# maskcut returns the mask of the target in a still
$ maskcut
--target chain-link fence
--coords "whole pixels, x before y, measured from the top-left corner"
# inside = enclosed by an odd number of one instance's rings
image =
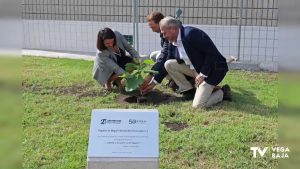
[[[96,51],[95,45],[97,33],[100,28],[106,27],[110,27],[119,31],[124,34],[129,38],[133,35],[134,44],[141,54],[148,54],[152,51],[160,49],[160,44],[159,35],[151,31],[146,22],[146,16],[153,11],[159,11],[166,15],[174,16],[176,9],[180,8],[183,12],[180,18],[184,25],[191,25],[200,28],[209,34],[221,52],[226,56],[232,55],[239,57],[241,62],[248,62],[255,63],[268,62],[273,63],[278,61],[278,0],[23,0],[23,13],[22,11],[24,37],[23,44],[23,48],[72,51],[92,52]]]

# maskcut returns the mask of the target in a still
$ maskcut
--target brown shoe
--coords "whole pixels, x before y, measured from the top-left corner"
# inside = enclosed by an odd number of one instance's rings
[[[226,84],[221,88],[224,94],[223,95],[223,100],[230,101],[231,103],[232,99],[231,89],[230,86],[227,84]]]

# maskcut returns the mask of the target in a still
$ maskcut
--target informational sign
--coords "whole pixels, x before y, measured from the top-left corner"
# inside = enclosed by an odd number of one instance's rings
[[[89,141],[88,150],[88,158],[128,158],[132,157],[141,158],[159,158],[159,134],[158,111],[153,109],[97,109],[92,111],[91,121]]]

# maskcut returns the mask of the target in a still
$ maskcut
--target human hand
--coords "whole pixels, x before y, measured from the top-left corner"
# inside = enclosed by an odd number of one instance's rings
[[[204,77],[199,74],[198,74],[195,79],[195,87],[197,87],[204,81],[205,77]]]
[[[107,82],[106,84],[105,82],[105,90],[110,91],[112,90],[112,87],[111,82]]]
[[[146,76],[143,83],[140,85],[140,89],[146,88],[150,82],[152,80],[153,76],[149,74],[149,75]]]
[[[145,87],[142,89],[140,88],[141,95],[142,94],[146,94],[153,90],[153,88],[157,85],[154,83],[150,83],[152,84],[149,84]]]
[[[152,75],[147,75],[144,80],[143,84],[141,85],[140,86],[140,92],[145,94],[146,93],[150,92],[154,87],[155,85],[156,84],[152,82],[150,85],[150,83],[153,77]]]

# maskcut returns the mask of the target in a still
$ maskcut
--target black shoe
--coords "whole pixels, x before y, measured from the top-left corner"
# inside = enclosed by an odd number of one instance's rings
[[[195,84],[195,78],[194,77],[186,76],[185,74],[185,76],[188,82],[189,81],[193,87]]]
[[[177,91],[178,89],[178,87],[176,83],[172,80],[170,80],[167,85],[168,87],[172,89],[172,91]]]
[[[195,95],[196,90],[197,89],[193,88],[189,90],[188,91],[182,92],[182,96],[183,94],[182,99],[184,101],[193,100]]]
[[[223,100],[230,101],[231,103],[232,99],[231,89],[230,86],[227,84],[225,85],[221,88],[223,92]]]

